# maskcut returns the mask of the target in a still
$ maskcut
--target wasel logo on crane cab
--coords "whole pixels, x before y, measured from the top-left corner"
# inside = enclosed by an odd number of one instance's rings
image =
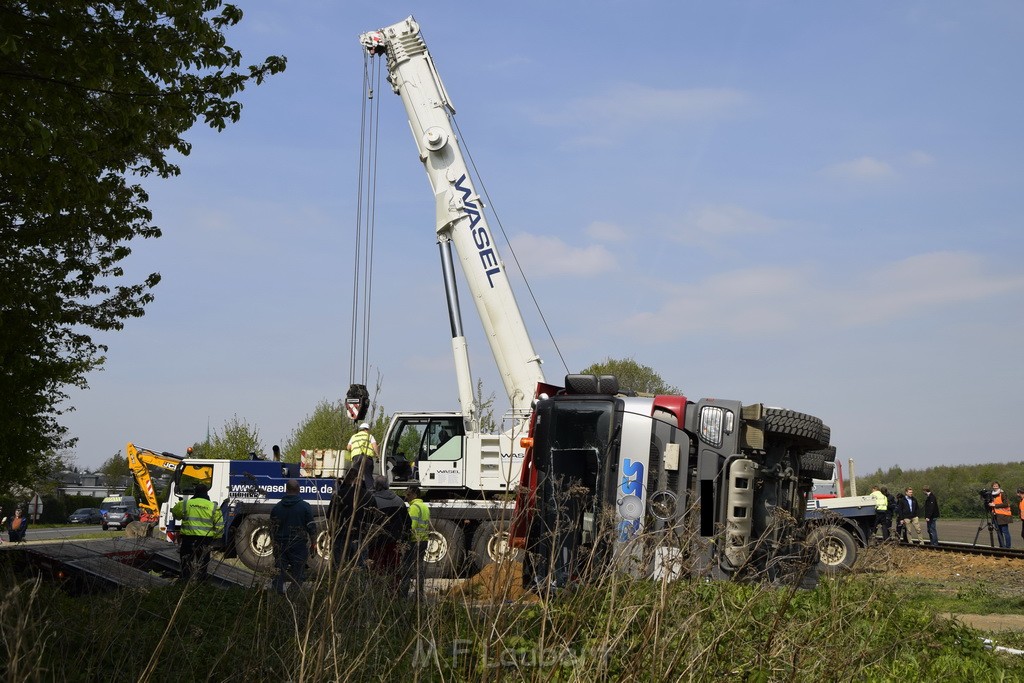
[[[467,181],[467,177],[464,173],[454,184],[456,190],[462,193],[463,203],[466,212],[470,218],[470,229],[490,287],[494,287],[492,277],[501,271],[497,255],[491,245],[491,239],[485,225],[480,225],[482,214],[477,205],[469,200],[472,190]]]

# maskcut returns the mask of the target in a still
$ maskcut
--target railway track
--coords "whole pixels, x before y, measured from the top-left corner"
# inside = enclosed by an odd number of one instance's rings
[[[958,542],[940,542],[937,546],[899,541],[899,547],[936,553],[951,553],[980,556],[995,557],[1024,560],[1024,549],[1009,549],[994,547],[982,543],[980,538],[978,544],[974,544]]]

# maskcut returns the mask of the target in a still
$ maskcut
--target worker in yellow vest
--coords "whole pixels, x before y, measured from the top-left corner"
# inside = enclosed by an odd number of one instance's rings
[[[176,504],[171,511],[177,524],[178,532],[181,572],[181,578],[186,581],[194,577],[202,581],[207,576],[212,542],[223,535],[223,518],[219,508],[210,501],[207,486],[203,484],[197,484],[191,497]]]
[[[421,497],[420,487],[413,485],[406,490],[405,498],[408,503],[408,511],[411,525],[407,547],[402,559],[401,582],[399,589],[399,595],[406,598],[409,594],[409,585],[415,571],[416,581],[416,597],[421,600],[424,595],[425,571],[425,554],[428,544],[430,528],[430,510]]]
[[[363,483],[364,491],[374,491],[373,477],[374,473],[374,458],[378,452],[378,445],[370,430],[369,424],[364,422],[348,441],[347,448],[352,466],[356,468]]]
[[[882,493],[878,484],[871,487],[871,496],[875,502],[875,514],[874,527],[873,531],[880,529],[881,533],[882,541],[888,540],[890,533],[888,521],[889,516],[888,505],[888,497]]]

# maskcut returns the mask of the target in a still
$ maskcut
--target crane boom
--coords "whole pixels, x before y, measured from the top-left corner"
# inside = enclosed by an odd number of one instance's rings
[[[544,383],[540,357],[535,352],[483,210],[483,203],[474,188],[450,118],[454,110],[422,37],[419,26],[411,16],[404,21],[360,36],[361,43],[371,55],[387,55],[388,81],[404,103],[413,136],[435,197],[437,238],[441,245],[452,325],[453,342],[460,397],[465,412],[473,404],[473,390],[458,313],[452,309],[455,298],[444,251],[454,245],[512,408],[528,408],[539,383]]]

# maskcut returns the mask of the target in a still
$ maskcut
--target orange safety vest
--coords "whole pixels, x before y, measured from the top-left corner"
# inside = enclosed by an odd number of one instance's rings
[[[993,507],[993,514],[1007,516],[1005,517],[1010,517],[1011,513],[1009,505],[1004,502],[1003,492],[1002,492],[992,497]]]

